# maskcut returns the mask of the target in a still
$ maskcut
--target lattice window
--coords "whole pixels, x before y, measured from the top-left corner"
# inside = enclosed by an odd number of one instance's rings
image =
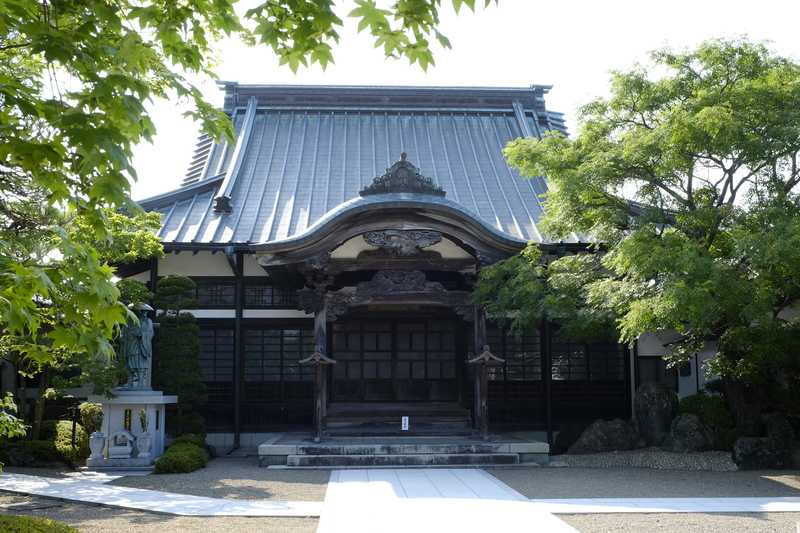
[[[235,306],[235,281],[202,279],[195,280],[196,286],[196,296],[198,307],[203,308],[227,308]]]
[[[493,353],[505,360],[505,365],[489,368],[489,379],[497,381],[538,381],[542,380],[541,367],[542,363],[540,341],[538,331],[532,331],[521,335],[495,327],[490,327],[487,331],[487,339]]]
[[[200,353],[199,360],[203,381],[210,383],[217,382],[233,382],[234,343],[234,329],[220,328],[211,328],[203,327],[200,331]]]
[[[250,282],[245,284],[244,293],[244,306],[247,308],[295,308],[297,303],[296,290],[262,283],[254,283]]]
[[[557,334],[553,336],[551,348],[552,352],[552,379],[560,381],[583,381],[600,382],[623,381],[625,377],[625,353],[623,347],[615,342],[580,343],[561,338]]]
[[[298,361],[310,355],[313,351],[314,343],[312,329],[246,329],[244,336],[244,381],[249,382],[269,382],[276,383],[280,382],[307,381],[311,380],[311,369],[307,366],[299,366]]]

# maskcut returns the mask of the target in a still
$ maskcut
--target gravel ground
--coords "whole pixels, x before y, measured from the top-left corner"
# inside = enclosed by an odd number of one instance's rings
[[[592,515],[558,515],[561,519],[583,533],[626,532],[642,533],[647,532],[715,533],[719,532],[732,533],[764,533],[768,532],[795,533],[800,523],[800,513],[763,513],[709,514],[614,514]]]
[[[549,468],[533,467],[529,468],[494,468],[487,471],[525,496],[531,498],[599,498],[660,497],[691,497],[800,496],[800,471],[747,471],[725,472],[696,472],[626,468]]]
[[[551,457],[551,463],[558,465],[590,467],[630,467],[660,469],[710,471],[725,472],[738,470],[732,459],[730,452],[716,451],[685,453],[676,453],[664,451],[657,448],[589,454],[565,454]]]
[[[62,521],[86,533],[163,533],[167,531],[176,531],[191,533],[233,533],[246,532],[273,533],[311,533],[316,530],[318,519],[312,518],[198,517],[182,517],[61,501],[53,499],[0,493],[0,514],[18,514],[49,518]]]
[[[116,485],[219,498],[244,499],[263,499],[289,501],[323,501],[324,499],[330,472],[319,470],[279,470],[259,467],[255,456],[245,458],[220,458],[212,459],[205,468],[186,474],[154,474],[146,476],[128,476],[112,481],[110,485]]]

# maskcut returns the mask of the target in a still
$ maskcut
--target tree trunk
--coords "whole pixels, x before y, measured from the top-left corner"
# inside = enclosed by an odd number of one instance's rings
[[[733,414],[737,429],[740,434],[750,436],[760,436],[761,432],[761,417],[762,405],[761,396],[758,392],[757,387],[727,378],[723,378],[723,389],[729,406]]]
[[[34,417],[31,432],[31,438],[34,440],[39,440],[41,436],[41,428],[44,416],[45,400],[45,394],[49,384],[49,369],[46,369],[42,372],[39,386],[37,392],[37,397],[34,409]]]

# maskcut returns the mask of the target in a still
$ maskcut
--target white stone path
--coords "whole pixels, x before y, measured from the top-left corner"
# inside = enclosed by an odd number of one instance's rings
[[[549,499],[529,500],[481,469],[356,469],[332,471],[324,502],[283,502],[263,500],[235,500],[203,497],[108,485],[104,484],[118,476],[86,473],[63,478],[53,478],[10,473],[0,474],[0,490],[145,511],[190,516],[285,516],[308,517],[321,516],[318,533],[402,532],[413,533],[460,531],[482,533],[528,531],[561,533],[576,531],[553,514],[800,512],[800,498],[796,497]]]
[[[92,503],[145,511],[188,516],[269,516],[300,517],[319,516],[322,506],[322,502],[286,502],[262,500],[238,500],[213,498],[109,485],[104,484],[112,478],[88,480],[81,477],[59,478],[52,478],[19,474],[5,473],[0,476],[0,490],[88,503]]]
[[[317,533],[416,533],[435,532],[484,533],[501,532],[574,533],[576,530],[548,512],[536,509],[526,498],[484,471],[477,469],[357,469],[333,471],[327,489],[324,507]]]

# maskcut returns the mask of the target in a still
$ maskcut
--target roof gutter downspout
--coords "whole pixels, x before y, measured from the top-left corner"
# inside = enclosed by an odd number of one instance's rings
[[[243,252],[237,251],[232,247],[227,247],[224,253],[234,271],[235,281],[235,302],[234,335],[233,384],[233,402],[234,434],[232,452],[240,448],[241,426],[241,387],[242,367],[241,363],[243,359],[242,348],[242,327],[244,296],[243,269],[244,265]]]
[[[220,213],[230,213],[232,209],[230,202],[232,193],[238,173],[240,169],[250,136],[256,113],[257,105],[257,101],[255,97],[251,97],[248,102],[247,108],[241,129],[232,156],[231,162],[217,195],[214,199],[214,211]]]

